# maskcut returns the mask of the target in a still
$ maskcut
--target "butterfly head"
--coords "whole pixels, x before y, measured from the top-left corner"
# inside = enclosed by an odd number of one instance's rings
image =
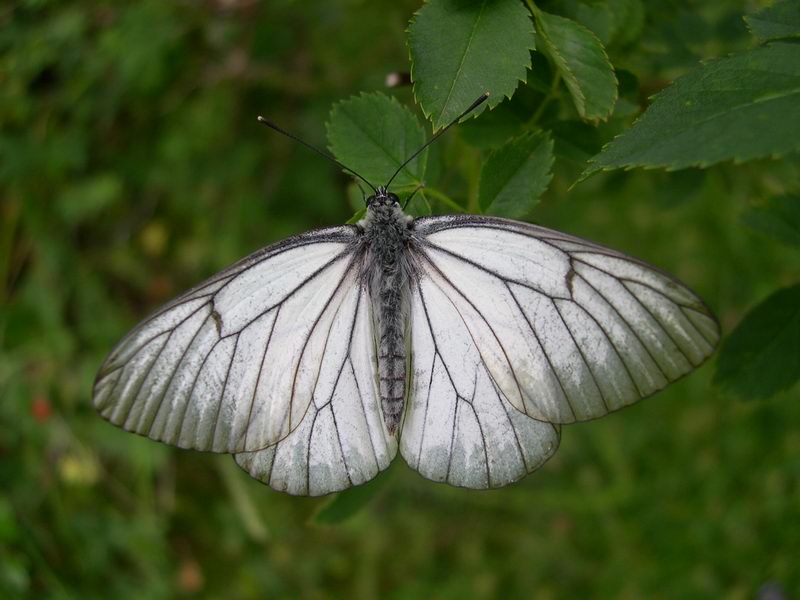
[[[375,188],[375,193],[366,198],[366,214],[357,224],[372,238],[383,240],[387,234],[401,232],[401,238],[405,240],[405,231],[411,228],[413,218],[405,214],[401,206],[399,197],[395,194],[388,191],[385,186]]]
[[[399,197],[395,194],[387,191],[385,187],[381,186],[377,188],[376,193],[366,198],[366,204],[367,208],[390,207],[399,206],[400,202]]]

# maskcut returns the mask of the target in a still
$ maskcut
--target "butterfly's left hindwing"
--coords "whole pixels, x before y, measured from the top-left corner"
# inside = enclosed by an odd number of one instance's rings
[[[337,343],[330,335],[346,297],[358,286],[359,259],[353,249],[354,227],[338,227],[298,236],[259,251],[173,301],[126,336],[105,361],[96,379],[93,403],[102,416],[122,428],[180,447],[231,453],[263,449],[281,441],[301,424],[317,387],[333,387],[336,373],[321,368],[325,345]]]
[[[332,375],[326,384],[317,387],[307,413],[299,427],[277,444],[262,451],[236,454],[236,462],[254,477],[276,489],[296,495],[320,495],[345,489],[368,481],[389,465],[397,450],[396,438],[388,434],[383,418],[376,380],[377,362],[371,305],[364,286],[349,286],[347,295],[340,306],[330,333],[330,344],[323,354],[321,372]]]
[[[694,369],[710,355],[720,338],[717,322],[699,298],[684,285],[647,264],[585,240],[540,227],[502,219],[466,215],[418,219],[416,225],[419,278],[432,280],[448,300],[463,322],[487,372],[510,403],[519,411],[541,421],[565,424],[599,417],[654,393]]]

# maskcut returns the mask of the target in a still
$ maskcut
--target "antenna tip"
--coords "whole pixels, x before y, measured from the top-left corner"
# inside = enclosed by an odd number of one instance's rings
[[[257,121],[262,123],[266,123],[268,121],[264,117],[259,115],[257,118]]]
[[[483,95],[483,97],[487,98],[491,95],[489,91],[485,91]]]

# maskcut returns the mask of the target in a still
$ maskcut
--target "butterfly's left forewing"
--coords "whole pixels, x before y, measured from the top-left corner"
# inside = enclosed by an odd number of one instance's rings
[[[102,366],[95,383],[93,403],[102,416],[122,428],[180,447],[231,453],[258,450],[275,444],[300,426],[317,386],[331,386],[331,374],[320,369],[324,350],[343,301],[358,284],[359,258],[353,249],[354,227],[339,227],[300,235],[259,251],[183,295],[140,324],[117,345]]]

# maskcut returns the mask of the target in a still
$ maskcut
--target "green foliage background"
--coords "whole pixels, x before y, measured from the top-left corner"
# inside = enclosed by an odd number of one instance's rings
[[[400,597],[753,597],[768,590],[800,591],[800,419],[797,284],[800,279],[798,130],[798,13],[787,1],[744,22],[762,4],[737,0],[579,1],[431,0],[421,12],[418,1],[308,0],[100,3],[30,0],[0,6],[0,571],[1,597]],[[416,213],[496,209],[610,245],[663,267],[691,285],[716,310],[727,334],[745,319],[721,357],[650,400],[595,422],[565,428],[560,451],[539,472],[504,490],[476,493],[427,482],[398,461],[374,482],[331,499],[292,498],[273,492],[238,470],[230,458],[175,450],[115,429],[97,417],[89,404],[93,377],[106,352],[137,320],[182,290],[266,243],[318,226],[344,223],[360,205],[360,193],[336,167],[255,123],[264,113],[296,134],[360,163],[351,128],[336,118],[355,108],[354,93],[382,91],[398,102],[367,95],[360,103],[413,111],[398,114],[385,139],[401,131],[411,148],[423,122],[428,136],[485,89],[497,90],[484,113],[449,133],[399,181],[407,190],[421,177],[430,185],[412,207]],[[466,25],[477,6],[492,17],[465,58],[466,74],[451,59],[464,40],[442,20],[455,10]],[[701,110],[724,114],[734,105],[743,111],[721,119],[726,137],[720,147]],[[675,138],[689,113],[705,123],[694,138]],[[411,71],[416,87],[385,88],[386,75]],[[376,174],[387,169],[379,146],[365,158]],[[731,91],[731,82],[753,83],[756,98]],[[759,67],[756,84],[736,69],[739,63]],[[581,174],[632,166],[669,168],[603,172],[579,181]],[[502,192],[506,176],[521,199]],[[503,18],[531,20],[504,29]],[[666,89],[632,130],[630,124]]]

